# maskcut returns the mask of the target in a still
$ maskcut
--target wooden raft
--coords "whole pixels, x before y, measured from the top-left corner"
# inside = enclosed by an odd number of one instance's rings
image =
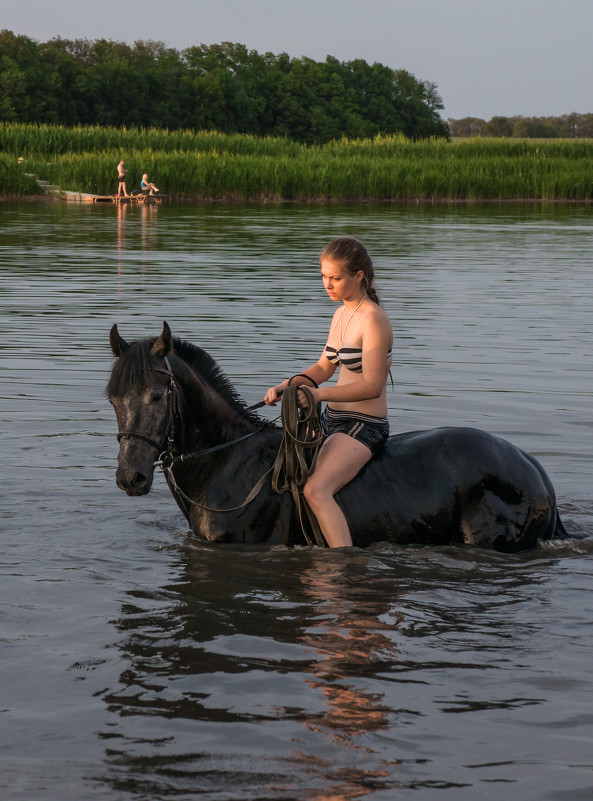
[[[139,193],[131,196],[105,195],[95,195],[87,194],[81,195],[81,199],[86,202],[99,203],[112,203],[151,204],[161,204],[168,196],[161,194],[154,194],[152,195]]]

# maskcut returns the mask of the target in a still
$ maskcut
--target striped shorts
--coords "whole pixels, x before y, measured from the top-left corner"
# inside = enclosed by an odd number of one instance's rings
[[[374,456],[380,451],[389,435],[389,423],[388,418],[381,418],[356,412],[334,410],[325,405],[320,419],[323,436],[327,437],[338,432],[348,435],[365,445]]]

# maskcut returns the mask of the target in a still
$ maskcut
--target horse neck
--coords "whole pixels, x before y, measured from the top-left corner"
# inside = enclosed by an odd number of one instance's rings
[[[238,411],[218,392],[195,373],[189,365],[176,358],[172,365],[175,378],[183,394],[184,420],[184,448],[199,446],[209,447],[226,442],[255,430],[256,424]]]

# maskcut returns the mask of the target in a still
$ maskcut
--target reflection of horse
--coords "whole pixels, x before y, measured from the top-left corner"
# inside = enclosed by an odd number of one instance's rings
[[[110,341],[116,359],[106,391],[118,418],[120,449],[116,478],[118,486],[132,496],[150,492],[156,457],[165,450],[174,456],[190,452],[188,461],[177,460],[167,480],[194,533],[209,540],[301,544],[303,540],[289,496],[273,494],[269,480],[250,503],[240,506],[254,485],[271,468],[280,444],[282,430],[251,414],[213,360],[203,349],[173,338],[166,322],[159,338],[127,344],[113,325]],[[537,540],[566,535],[556,509],[554,490],[543,468],[535,459],[509,443],[474,428],[441,428],[392,436],[384,448],[336,497],[348,520],[355,545],[365,546],[374,541],[434,544],[467,543],[509,552],[533,546]]]

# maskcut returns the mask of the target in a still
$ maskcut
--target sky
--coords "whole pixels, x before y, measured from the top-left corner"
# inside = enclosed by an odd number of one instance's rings
[[[44,43],[53,37],[94,39],[103,38],[130,43],[151,38],[179,50],[192,45],[237,42],[259,52],[287,53],[292,57],[304,56],[320,61],[330,54],[342,61],[361,59],[408,71],[419,80],[435,83],[445,105],[442,118],[513,116],[517,115],[541,117],[593,112],[593,0],[296,0],[69,0],[0,0],[0,27]]]

